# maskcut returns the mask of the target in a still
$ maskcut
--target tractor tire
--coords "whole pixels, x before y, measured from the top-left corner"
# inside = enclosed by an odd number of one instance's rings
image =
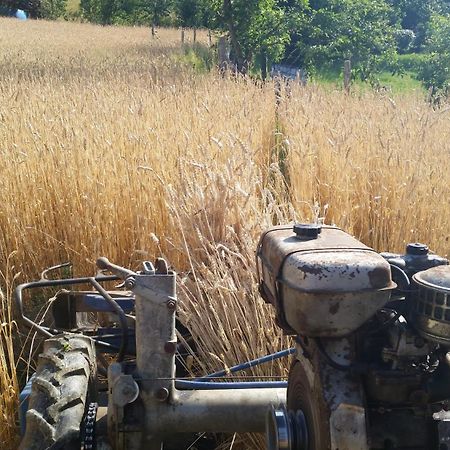
[[[95,393],[96,365],[96,356],[94,343],[90,338],[80,335],[65,333],[49,339],[45,341],[43,353],[39,355],[38,364],[29,399],[29,408],[26,414],[26,431],[18,450],[39,450],[80,449],[80,427],[87,407],[92,400],[91,395]]]

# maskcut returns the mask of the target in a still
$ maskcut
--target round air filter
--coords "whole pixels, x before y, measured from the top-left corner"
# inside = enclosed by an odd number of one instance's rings
[[[425,338],[450,347],[450,266],[446,265],[442,265],[423,271],[417,273],[412,277],[417,290],[413,300],[411,323]]]

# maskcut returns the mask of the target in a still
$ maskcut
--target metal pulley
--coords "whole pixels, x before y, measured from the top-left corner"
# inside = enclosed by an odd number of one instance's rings
[[[268,412],[266,422],[266,441],[268,450],[308,450],[308,434],[305,416],[301,410],[292,411],[288,411],[285,405],[281,405],[276,408],[272,406]]]

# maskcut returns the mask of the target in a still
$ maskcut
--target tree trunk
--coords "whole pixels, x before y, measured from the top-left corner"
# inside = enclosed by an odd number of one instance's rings
[[[230,37],[230,41],[233,52],[233,57],[236,67],[239,72],[246,73],[248,66],[243,55],[241,47],[239,43],[233,19],[233,9],[232,5],[231,0],[223,0],[223,8],[224,18],[227,25]]]

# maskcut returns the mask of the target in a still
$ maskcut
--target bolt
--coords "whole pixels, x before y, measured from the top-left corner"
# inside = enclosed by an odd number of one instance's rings
[[[167,400],[169,396],[169,392],[167,388],[159,388],[155,393],[155,395],[156,399],[162,402],[166,401]]]
[[[125,287],[128,289],[133,289],[135,285],[135,278],[133,277],[127,277],[125,281]]]
[[[174,354],[176,350],[176,342],[168,341],[164,344],[164,350],[165,352],[170,354]]]
[[[169,299],[166,303],[167,308],[172,311],[176,309],[176,300],[173,299]]]

